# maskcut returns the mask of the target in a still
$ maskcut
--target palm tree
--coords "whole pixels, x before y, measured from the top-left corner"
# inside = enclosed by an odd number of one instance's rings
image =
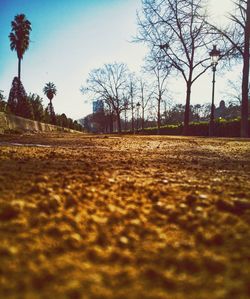
[[[50,101],[50,104],[52,100],[55,95],[56,95],[57,91],[55,84],[51,82],[47,83],[46,83],[44,88],[43,89],[44,94],[47,96]]]
[[[51,121],[54,125],[55,123],[55,115],[53,107],[52,102],[53,97],[56,95],[57,91],[55,84],[51,82],[47,83],[46,83],[44,88],[43,89],[44,94],[46,95],[50,102],[49,104],[49,108],[51,119]]]
[[[11,32],[9,36],[10,42],[10,47],[13,52],[14,49],[17,53],[18,61],[18,78],[20,81],[21,73],[21,61],[26,50],[28,49],[30,40],[31,23],[27,20],[25,14],[15,15],[14,21],[11,22],[11,28],[12,26]]]

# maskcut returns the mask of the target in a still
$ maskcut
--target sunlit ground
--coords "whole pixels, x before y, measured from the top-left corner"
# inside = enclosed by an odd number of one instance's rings
[[[0,298],[64,299],[93,298],[141,299],[190,298],[250,298],[250,141],[235,139],[215,139],[180,137],[96,136],[65,134],[0,136]],[[29,146],[19,146],[22,142]]]

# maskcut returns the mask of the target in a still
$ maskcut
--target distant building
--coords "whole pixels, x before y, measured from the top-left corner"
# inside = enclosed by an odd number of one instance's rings
[[[93,101],[93,114],[100,112],[103,112],[104,110],[104,104],[103,100],[97,100]]]
[[[221,100],[218,108],[215,108],[214,114],[215,118],[224,117],[225,117],[227,110],[227,108],[225,104],[225,101],[222,100],[222,102]]]

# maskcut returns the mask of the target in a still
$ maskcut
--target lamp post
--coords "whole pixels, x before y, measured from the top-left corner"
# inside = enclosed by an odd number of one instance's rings
[[[215,109],[214,102],[215,84],[215,77],[216,67],[218,63],[218,61],[220,57],[220,52],[216,47],[216,45],[214,45],[212,50],[209,54],[211,58],[211,63],[213,74],[213,79],[212,84],[213,82],[212,91],[212,101],[210,118],[209,129],[209,136],[213,136],[214,134],[214,115]]]
[[[141,105],[139,102],[136,104],[137,110],[137,133],[139,130],[139,110]]]

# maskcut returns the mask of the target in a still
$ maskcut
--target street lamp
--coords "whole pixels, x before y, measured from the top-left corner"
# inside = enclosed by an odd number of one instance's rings
[[[220,49],[219,51],[216,47],[216,45],[214,45],[212,50],[209,54],[211,58],[211,63],[213,74],[213,79],[212,84],[213,82],[212,93],[212,101],[210,118],[209,129],[209,136],[213,136],[214,134],[214,113],[215,109],[214,102],[215,82],[215,77],[216,67],[218,63],[219,57],[220,59]]]
[[[136,104],[137,110],[137,133],[139,129],[139,111],[141,104],[139,102]]]

